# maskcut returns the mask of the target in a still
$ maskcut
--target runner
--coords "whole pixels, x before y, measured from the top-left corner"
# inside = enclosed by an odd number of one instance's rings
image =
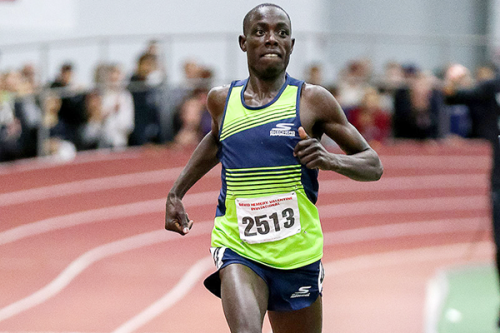
[[[265,313],[268,313],[274,333],[291,332],[322,332],[322,307],[321,298],[323,274],[321,262],[323,250],[323,238],[316,204],[318,188],[318,170],[330,170],[359,181],[374,181],[381,177],[383,170],[377,154],[347,120],[338,103],[326,89],[294,79],[287,74],[286,70],[294,45],[290,17],[280,6],[266,3],[253,8],[243,19],[243,34],[239,38],[239,46],[247,55],[249,78],[210,90],[207,103],[212,119],[212,129],[199,144],[186,166],[168,194],[166,209],[165,228],[185,236],[193,225],[184,209],[182,199],[188,190],[205,174],[220,162],[222,183],[212,235],[211,250],[218,271],[205,279],[205,286],[216,295],[221,297],[225,316],[232,332],[261,332]],[[319,141],[324,133],[334,140],[346,154],[334,154],[327,151]]]

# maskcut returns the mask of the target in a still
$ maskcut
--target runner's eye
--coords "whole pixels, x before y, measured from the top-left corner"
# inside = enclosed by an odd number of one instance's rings
[[[287,30],[280,30],[278,33],[279,36],[282,37],[287,37],[289,34]]]

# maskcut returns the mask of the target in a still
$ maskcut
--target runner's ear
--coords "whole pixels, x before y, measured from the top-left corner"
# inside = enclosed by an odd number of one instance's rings
[[[239,41],[240,49],[244,52],[248,51],[247,50],[246,45],[246,37],[244,35],[240,35],[239,37]]]

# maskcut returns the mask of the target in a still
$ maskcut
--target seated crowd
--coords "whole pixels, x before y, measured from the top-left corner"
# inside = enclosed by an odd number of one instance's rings
[[[211,85],[212,71],[192,61],[186,61],[184,65],[185,82],[180,87],[171,87],[165,84],[165,72],[160,64],[157,48],[154,43],[139,57],[134,73],[127,79],[119,64],[99,64],[95,70],[93,87],[89,90],[74,83],[74,66],[70,63],[63,64],[56,79],[52,83],[42,85],[36,78],[36,69],[31,65],[25,65],[21,70],[10,70],[0,74],[0,162],[37,156],[50,155],[63,159],[71,159],[79,151],[100,148],[120,149],[131,146],[150,144],[166,144],[183,147],[194,147],[211,128],[210,117],[206,109],[206,96]],[[335,86],[324,83],[321,65],[313,64],[306,71],[304,79],[308,82],[325,86],[336,98],[345,112],[348,119],[370,143],[385,144],[395,139],[430,140],[453,137],[472,138],[487,138],[491,130],[487,119],[477,116],[469,106],[461,105],[449,106],[444,103],[443,81],[439,76],[420,69],[414,65],[404,65],[394,62],[387,63],[381,75],[374,75],[370,61],[365,60],[354,60],[349,62],[341,72]],[[465,77],[464,86],[471,86],[480,81],[494,78],[496,74],[494,67],[485,66],[477,69],[475,77]]]

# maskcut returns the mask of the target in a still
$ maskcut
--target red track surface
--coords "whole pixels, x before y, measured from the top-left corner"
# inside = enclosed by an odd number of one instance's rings
[[[213,268],[206,261],[200,263],[201,271],[186,280],[185,275],[200,259],[208,258],[210,222],[213,218],[220,182],[217,168],[192,188],[185,200],[189,215],[196,223],[190,235],[183,237],[163,231],[164,197],[189,156],[189,152],[160,149],[144,149],[106,155],[98,152],[79,156],[74,162],[59,165],[36,161],[0,166],[0,332],[112,332],[121,326],[120,332],[199,332],[208,333],[228,332],[219,300],[203,288],[201,281]],[[385,168],[384,178],[374,183],[358,183],[333,173],[321,172],[319,208],[326,240],[324,261],[327,271],[324,294],[324,332],[423,332],[426,283],[440,267],[471,262],[488,262],[492,259],[489,229],[488,178],[490,150],[484,143],[472,143],[457,145],[427,145],[403,144],[377,148]],[[122,326],[153,304],[154,314],[140,317],[135,326]],[[128,243],[121,240],[144,233],[151,233]],[[190,283],[175,288],[180,281]],[[266,322],[264,332],[270,332]],[[478,246],[470,245],[474,239]]]

